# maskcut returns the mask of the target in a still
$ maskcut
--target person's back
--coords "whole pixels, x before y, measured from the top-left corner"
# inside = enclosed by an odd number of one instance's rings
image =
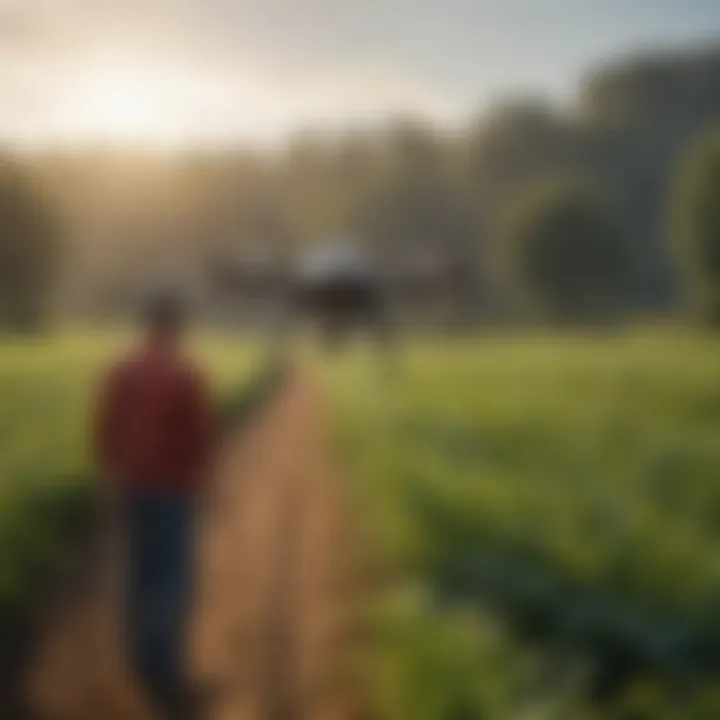
[[[195,717],[193,696],[184,667],[185,640],[191,595],[197,496],[201,490],[213,439],[214,410],[201,375],[180,350],[185,320],[179,303],[171,298],[161,298],[149,309],[145,345],[116,364],[108,374],[99,404],[95,429],[97,450],[104,479],[118,503],[127,537],[127,583],[125,630],[130,661],[146,693],[162,716],[174,720]]]
[[[212,421],[203,381],[194,366],[173,347],[159,343],[148,345],[124,359],[111,371],[106,389],[105,407],[98,429],[98,444],[106,469],[113,477],[113,482],[126,487],[154,489],[180,493],[192,492],[198,489],[212,437]]]

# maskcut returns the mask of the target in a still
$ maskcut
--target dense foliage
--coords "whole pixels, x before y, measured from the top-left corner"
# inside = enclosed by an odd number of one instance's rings
[[[509,215],[501,249],[512,285],[527,302],[530,309],[554,321],[579,323],[597,321],[611,316],[616,309],[623,307],[625,281],[628,274],[628,255],[623,238],[607,207],[593,188],[577,182],[558,181],[535,189]]]
[[[690,300],[695,310],[709,323],[717,327],[720,322],[720,134],[716,131],[700,138],[689,151],[680,171],[675,192],[673,212],[673,239],[685,272]]]
[[[59,272],[60,242],[57,219],[49,202],[40,191],[36,182],[17,165],[7,161],[0,161],[0,324],[6,329],[24,330],[35,329],[46,322]]]
[[[720,627],[717,616],[720,494],[716,480],[720,467],[717,363],[720,349],[716,341],[679,336],[641,336],[620,340],[537,338],[488,340],[483,344],[419,348],[390,379],[359,354],[333,367],[341,443],[352,470],[351,491],[358,502],[358,521],[372,549],[384,590],[374,616],[378,647],[371,673],[384,718],[439,720],[450,718],[709,718],[716,717],[719,699],[712,688],[720,665]]]

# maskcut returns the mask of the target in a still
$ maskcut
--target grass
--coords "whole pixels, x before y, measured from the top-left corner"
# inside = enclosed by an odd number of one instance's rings
[[[67,539],[87,526],[93,512],[92,462],[88,440],[94,395],[103,369],[125,343],[124,338],[113,334],[69,334],[40,340],[0,339],[0,500],[0,611],[11,614],[24,611],[37,600],[38,581],[65,551]],[[259,361],[259,355],[248,344],[217,336],[198,337],[196,350],[209,370],[220,397],[229,397],[250,380]]]
[[[358,352],[330,364],[341,442],[348,461],[361,522],[385,588],[375,616],[379,640],[373,679],[384,718],[431,720],[462,718],[709,717],[720,716],[712,681],[720,667],[720,342],[692,335],[646,334],[610,337],[501,337],[408,347],[395,368],[384,367]]]

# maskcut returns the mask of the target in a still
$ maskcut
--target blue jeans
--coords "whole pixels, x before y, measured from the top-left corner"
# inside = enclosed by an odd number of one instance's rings
[[[184,667],[194,548],[194,503],[189,499],[149,490],[132,490],[126,500],[128,539],[126,617],[126,633],[131,666],[148,698],[163,711],[172,713],[173,705],[180,702],[187,685]]]

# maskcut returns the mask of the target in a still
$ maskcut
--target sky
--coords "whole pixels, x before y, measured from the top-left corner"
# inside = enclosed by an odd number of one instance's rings
[[[546,93],[563,100],[572,97],[584,73],[592,66],[644,47],[687,46],[720,38],[720,1],[707,0],[0,0],[0,139],[16,143],[81,143],[109,140],[175,144],[193,142],[274,141],[297,129],[377,122],[390,116],[415,115],[451,126],[502,97],[523,92]]]

